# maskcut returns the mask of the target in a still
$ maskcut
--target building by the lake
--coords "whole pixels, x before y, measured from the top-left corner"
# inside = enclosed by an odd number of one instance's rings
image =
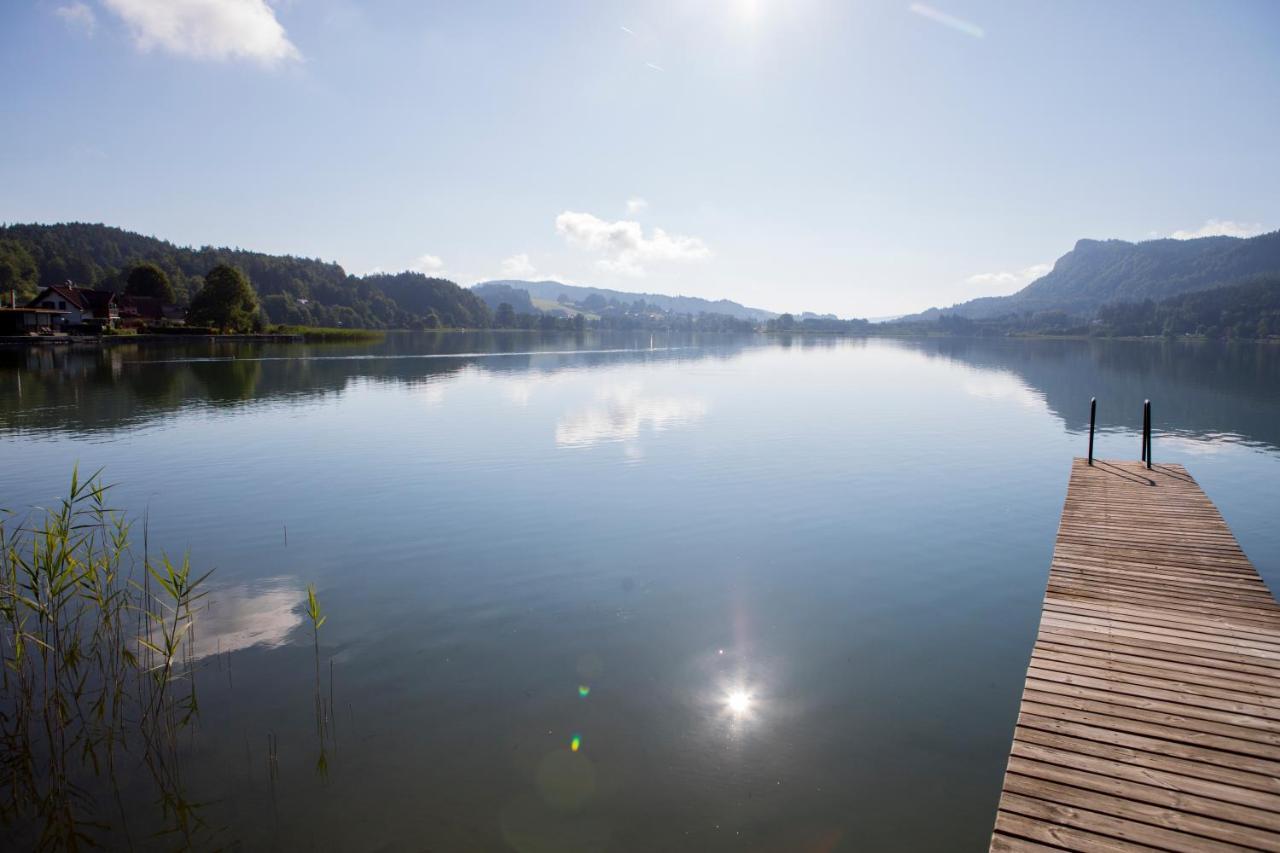
[[[118,298],[114,292],[77,287],[71,281],[63,285],[49,285],[27,304],[29,308],[39,308],[63,313],[55,320],[54,331],[76,329],[99,331],[117,326],[120,317]]]

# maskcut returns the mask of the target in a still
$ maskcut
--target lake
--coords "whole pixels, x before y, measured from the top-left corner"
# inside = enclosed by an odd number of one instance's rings
[[[988,842],[1072,456],[1085,454],[1090,396],[1099,398],[1097,456],[1136,459],[1143,398],[1152,399],[1155,460],[1184,463],[1212,498],[1273,590],[1280,568],[1280,347],[1144,342],[440,333],[389,335],[384,342],[356,345],[134,345],[0,350],[0,505],[20,512],[64,495],[74,464],[113,483],[112,503],[147,523],[150,547],[215,570],[196,625],[201,717],[184,754],[184,782],[208,826],[199,845],[308,850],[983,850]],[[328,619],[318,635],[325,692],[332,696],[331,743],[318,739],[314,716],[315,658],[304,588],[313,583]],[[157,810],[141,794],[123,804],[138,839]]]

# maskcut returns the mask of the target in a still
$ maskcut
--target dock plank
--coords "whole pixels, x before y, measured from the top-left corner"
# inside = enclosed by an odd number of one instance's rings
[[[1076,459],[1073,465],[992,838],[990,850],[1280,850],[1280,608],[1214,505],[1181,465],[1118,462]]]

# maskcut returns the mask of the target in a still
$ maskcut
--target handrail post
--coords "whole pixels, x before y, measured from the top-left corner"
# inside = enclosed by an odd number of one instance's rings
[[[1140,446],[1141,444],[1140,456],[1140,460],[1145,462],[1147,455],[1147,427],[1146,423],[1147,407],[1147,402],[1144,400],[1143,411],[1143,418],[1141,427]]]
[[[1094,436],[1096,417],[1096,410],[1097,406],[1096,397],[1092,397],[1090,407],[1090,417],[1088,447],[1088,465],[1092,467],[1093,463]]]
[[[1151,416],[1151,408],[1150,399],[1144,401],[1144,436],[1145,458],[1146,466],[1149,471],[1152,467]]]

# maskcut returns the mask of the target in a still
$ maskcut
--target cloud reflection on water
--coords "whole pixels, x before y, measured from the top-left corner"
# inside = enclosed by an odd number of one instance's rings
[[[1049,410],[1043,395],[1029,386],[1014,373],[1007,371],[984,370],[980,372],[975,370],[967,372],[962,383],[963,390],[972,397],[998,402],[1012,402],[1026,409],[1037,412],[1045,412]]]
[[[195,621],[194,650],[196,658],[237,651],[257,646],[276,647],[284,644],[292,631],[303,623],[303,616],[300,606],[306,595],[295,578],[270,578],[253,585],[237,585],[210,592],[208,605],[197,612]]]
[[[639,385],[615,385],[602,390],[594,403],[562,417],[557,423],[555,441],[559,447],[589,447],[604,443],[635,442],[644,431],[658,432],[694,423],[706,416],[707,406],[704,400],[690,397],[661,397],[645,395]],[[640,456],[638,447],[630,445],[627,456],[634,458]]]

